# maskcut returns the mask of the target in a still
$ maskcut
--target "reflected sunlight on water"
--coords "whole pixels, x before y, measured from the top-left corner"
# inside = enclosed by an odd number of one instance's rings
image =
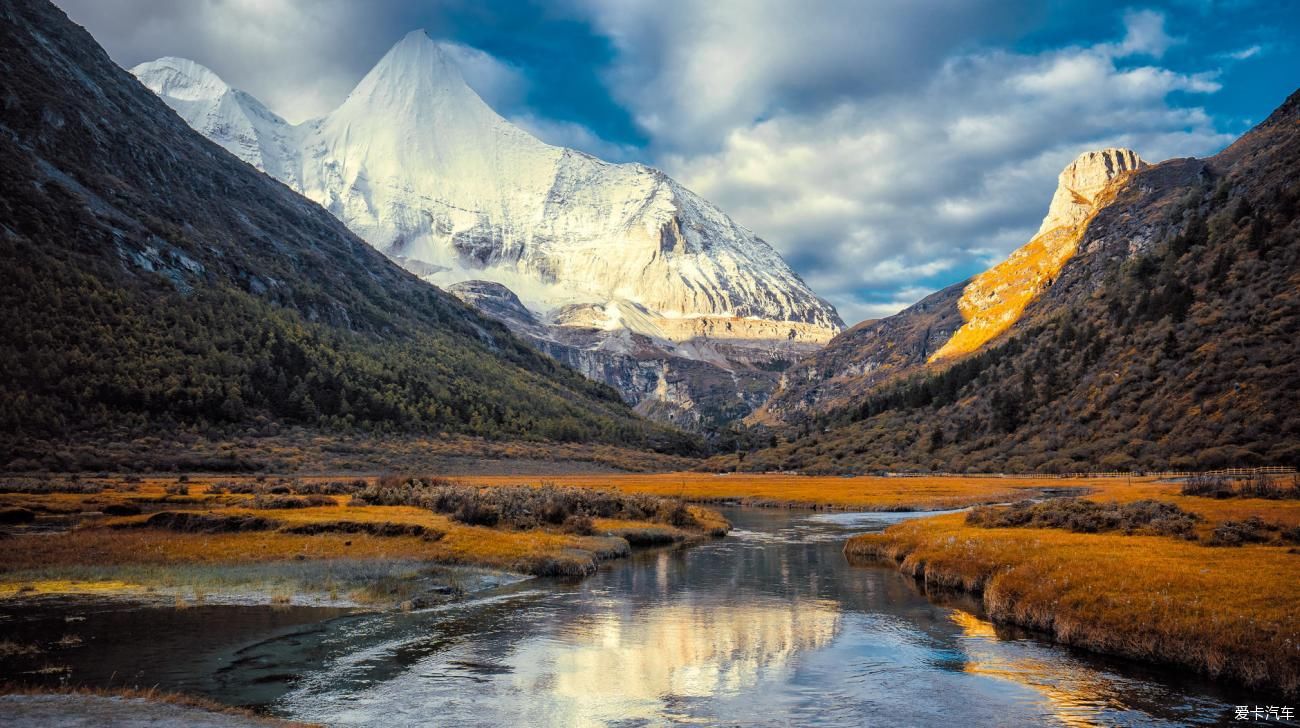
[[[521,656],[519,678],[526,681],[540,678],[539,672],[552,672],[555,694],[573,702],[576,714],[586,714],[596,695],[618,695],[633,701],[656,700],[664,696],[704,696],[738,692],[779,676],[796,653],[821,648],[834,638],[840,621],[836,605],[828,601],[795,600],[786,604],[742,605],[724,609],[713,605],[677,604],[647,609],[631,615],[607,613],[567,630],[561,638],[569,647],[551,660],[529,660],[527,654]]]
[[[962,631],[962,648],[967,660],[964,668],[967,673],[996,678],[1032,689],[1046,700],[1041,704],[1049,709],[1055,721],[1065,726],[1080,727],[1115,725],[1123,717],[1123,723],[1141,724],[1147,710],[1161,707],[1160,700],[1168,700],[1168,693],[1158,689],[1148,690],[1143,684],[1077,661],[1066,648],[1024,640],[1007,641],[998,635],[996,627],[990,622],[962,610],[953,610],[950,618]],[[1209,713],[1207,722],[1215,722],[1215,713]]]

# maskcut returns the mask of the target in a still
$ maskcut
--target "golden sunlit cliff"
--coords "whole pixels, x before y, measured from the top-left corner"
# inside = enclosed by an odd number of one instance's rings
[[[1000,264],[976,276],[965,288],[957,305],[965,322],[942,347],[929,357],[928,362],[949,359],[974,352],[1009,328],[1018,320],[1028,304],[1049,286],[1075,252],[1091,220],[1099,210],[1111,201],[1133,171],[1146,165],[1132,150],[1111,148],[1082,154],[1062,171],[1049,211],[1035,237]]]

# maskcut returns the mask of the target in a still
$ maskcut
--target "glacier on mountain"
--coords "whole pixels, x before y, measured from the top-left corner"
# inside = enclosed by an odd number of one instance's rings
[[[392,48],[333,113],[296,125],[289,124],[248,94],[231,88],[204,66],[183,59],[165,58],[138,66],[131,71],[202,134],[334,213],[362,238],[435,284],[444,286],[468,280],[488,280],[507,286],[546,325],[611,331],[630,330],[670,345],[675,356],[707,359],[718,355],[712,341],[753,342],[767,352],[785,342],[803,349],[828,339],[844,327],[833,306],[816,296],[767,243],[658,170],[639,164],[611,164],[574,150],[548,145],[498,115],[467,85],[448,53],[422,31],[415,31]]]

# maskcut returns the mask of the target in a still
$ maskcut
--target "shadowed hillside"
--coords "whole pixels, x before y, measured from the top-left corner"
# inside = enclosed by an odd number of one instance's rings
[[[223,433],[268,433],[283,424],[338,431],[445,432],[491,437],[606,442],[681,451],[693,445],[682,434],[638,419],[609,387],[593,383],[524,345],[503,327],[404,271],[353,235],[328,213],[204,139],[106,55],[91,37],[46,1],[16,0],[0,5],[0,286],[0,365],[6,373],[0,385],[0,461],[39,456],[66,440],[106,439],[181,428]]]

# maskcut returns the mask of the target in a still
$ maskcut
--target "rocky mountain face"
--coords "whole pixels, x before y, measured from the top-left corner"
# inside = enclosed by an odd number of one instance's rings
[[[689,430],[710,431],[743,418],[762,405],[776,385],[792,351],[803,353],[790,345],[773,345],[765,352],[751,344],[728,349],[726,341],[710,343],[709,360],[695,356],[675,355],[676,346],[629,329],[610,330],[572,325],[549,325],[541,322],[507,287],[491,281],[468,281],[451,285],[446,290],[485,314],[500,321],[539,350],[593,380],[609,384],[623,395],[639,414]]]
[[[598,441],[664,448],[692,447],[691,438],[636,417],[612,389],[585,379],[526,345],[501,325],[409,273],[350,232],[338,219],[201,136],[105,54],[87,33],[46,0],[11,0],[0,5],[0,212],[0,368],[0,453],[56,467],[60,441],[116,438],[183,431],[254,436],[291,426],[343,431],[458,433],[505,438]],[[226,129],[245,154],[273,156],[269,137],[254,128],[268,119],[252,119],[249,127]],[[231,95],[229,102],[247,108],[248,99]],[[213,90],[217,81],[205,77],[200,89]]]
[[[1235,465],[1300,464],[1300,186],[1300,91],[1265,121],[1225,150],[1207,159],[1176,159],[1148,166],[1129,153],[1110,150],[1081,158],[1064,176],[1050,214],[1031,246],[1061,230],[1078,232],[1065,238],[1062,265],[1004,277],[1034,292],[1010,325],[971,351],[934,357],[970,319],[961,305],[973,283],[952,287],[891,318],[860,325],[838,337],[825,351],[791,369],[787,388],[769,402],[765,415],[798,425],[784,443],[737,458],[718,458],[717,467],[844,472],[890,469],[1016,471],[1154,468],[1199,469]]]
[[[1034,237],[998,265],[965,282],[944,289],[891,317],[861,323],[832,340],[825,348],[792,368],[767,406],[754,417],[754,421],[772,423],[843,407],[884,383],[976,351],[1017,323],[1028,305],[1050,287],[1066,263],[1075,255],[1077,247],[1094,215],[1111,201],[1135,171],[1147,166],[1133,150],[1107,149],[1082,154],[1062,171],[1048,211]]]
[[[611,164],[574,150],[547,145],[499,116],[465,83],[453,59],[422,31],[415,31],[392,48],[334,112],[299,125],[289,125],[247,94],[230,88],[206,68],[185,59],[162,58],[131,71],[201,133],[335,214],[358,235],[430,282],[443,286],[480,279],[505,286],[549,333],[544,338],[583,342],[569,352],[590,363],[580,369],[617,387],[632,404],[661,397],[671,410],[692,410],[713,397],[688,384],[680,398],[667,380],[703,361],[709,382],[734,376],[749,382],[776,381],[761,372],[818,347],[844,327],[833,307],[815,295],[767,243],[658,170],[638,164]],[[629,333],[636,349],[655,348],[653,381],[644,381],[625,366]],[[747,402],[740,387],[725,407]],[[722,410],[707,404],[710,420]]]
[[[1146,165],[1135,152],[1123,148],[1084,153],[1062,171],[1050,206],[1037,234],[1030,242],[1013,252],[1006,261],[977,276],[965,286],[957,305],[964,322],[927,361],[959,357],[977,350],[1013,325],[1020,317],[1028,304],[1050,286],[1067,261],[1073,257],[1092,217],[1113,198],[1132,172]]]

